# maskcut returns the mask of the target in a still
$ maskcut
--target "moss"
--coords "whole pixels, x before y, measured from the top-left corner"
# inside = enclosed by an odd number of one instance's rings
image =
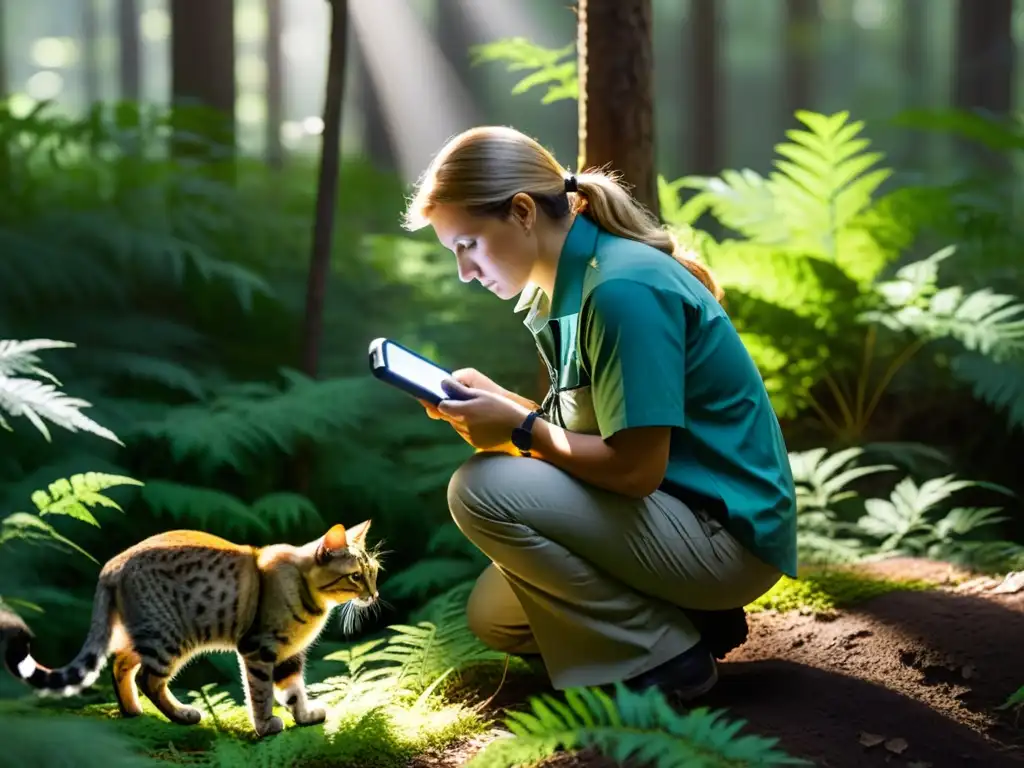
[[[868,575],[848,569],[832,568],[815,568],[802,571],[797,579],[783,577],[770,591],[747,606],[746,610],[751,613],[766,610],[772,610],[780,612],[797,611],[807,613],[828,613],[890,592],[904,590],[925,590],[935,588],[935,583],[919,580],[907,580],[887,579]]]

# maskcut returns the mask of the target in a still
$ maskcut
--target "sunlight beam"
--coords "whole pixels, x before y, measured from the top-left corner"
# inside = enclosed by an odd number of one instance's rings
[[[385,123],[395,146],[400,175],[407,181],[415,180],[444,142],[453,135],[476,124],[478,119],[471,97],[434,41],[406,0],[373,0],[350,4],[351,22],[363,48],[369,77],[379,96]]]

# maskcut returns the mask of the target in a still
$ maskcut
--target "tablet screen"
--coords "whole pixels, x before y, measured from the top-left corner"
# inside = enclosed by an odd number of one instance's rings
[[[394,344],[388,344],[386,350],[388,368],[391,372],[435,394],[442,399],[448,399],[448,395],[441,386],[442,381],[451,377],[448,372]]]

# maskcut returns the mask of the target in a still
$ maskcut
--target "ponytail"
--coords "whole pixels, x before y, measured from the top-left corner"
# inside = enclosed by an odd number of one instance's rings
[[[680,246],[675,236],[659,224],[652,214],[636,201],[615,177],[602,172],[586,172],[575,177],[578,190],[576,194],[576,212],[587,211],[599,226],[615,235],[644,243],[659,250],[676,259],[710,291],[718,302],[725,294],[708,269],[697,260],[697,254],[693,251]]]

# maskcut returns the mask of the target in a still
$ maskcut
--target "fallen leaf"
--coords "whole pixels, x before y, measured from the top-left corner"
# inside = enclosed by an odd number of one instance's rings
[[[861,732],[859,739],[860,744],[866,747],[872,747],[882,743],[885,741],[885,737],[878,735],[865,732]]]
[[[887,750],[898,755],[903,753],[908,748],[909,744],[905,739],[899,738],[893,738],[886,741],[884,745]]]

